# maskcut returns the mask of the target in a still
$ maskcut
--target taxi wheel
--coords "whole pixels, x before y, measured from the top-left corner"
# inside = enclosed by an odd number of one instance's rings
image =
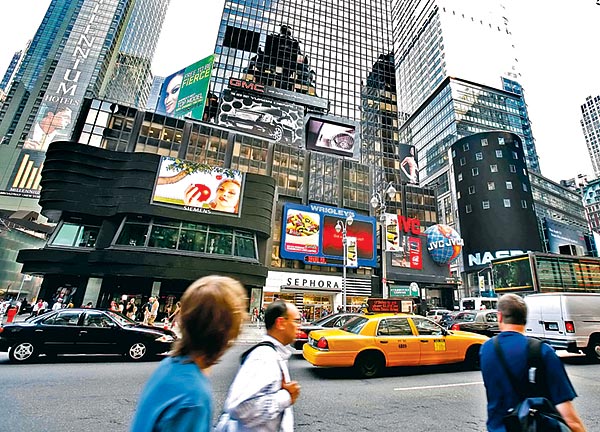
[[[480,370],[480,361],[479,352],[481,347],[480,345],[476,345],[468,348],[465,357],[465,364],[468,369],[473,370]]]
[[[371,378],[377,376],[385,366],[385,360],[381,353],[375,352],[364,352],[366,353],[361,353],[355,362],[355,367],[360,376],[367,378]]]

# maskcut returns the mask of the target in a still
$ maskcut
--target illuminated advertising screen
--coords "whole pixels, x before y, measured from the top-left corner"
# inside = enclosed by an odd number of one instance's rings
[[[561,253],[560,246],[580,246],[584,252],[587,250],[584,234],[581,230],[577,230],[567,225],[560,223],[548,218],[544,218],[546,227],[546,237],[548,241],[548,252],[559,254]]]
[[[352,215],[353,223],[347,226],[347,237],[356,238],[356,241],[352,240],[353,250],[352,255],[356,254],[356,262],[358,266],[376,267],[376,218],[360,215],[351,210],[337,208],[314,204],[307,206],[292,204],[286,204],[283,209],[282,234],[280,253],[281,258],[298,260],[312,264],[343,267],[343,232],[337,232],[335,228],[338,221],[345,222],[347,216]]]
[[[359,144],[357,140],[358,136],[355,125],[341,122],[337,119],[322,117],[308,117],[306,125],[306,149],[353,158],[360,158],[360,152]]]
[[[217,121],[219,125],[257,135],[277,142],[300,147],[302,141],[303,109],[298,106],[283,102],[277,102],[263,97],[235,92],[227,90],[223,94]]]
[[[521,291],[533,291],[533,280],[529,256],[526,255],[503,261],[496,261],[492,262],[492,271],[494,283],[494,288],[496,292],[508,291],[512,292]]]
[[[399,158],[401,161],[400,165],[401,177],[402,181],[413,184],[419,184],[419,170],[417,160],[417,155],[415,146],[403,144],[399,144]]]
[[[161,88],[161,92],[156,110],[157,113],[168,116],[177,118],[190,117],[198,120],[202,120],[206,99],[207,92],[212,70],[214,55],[211,55],[165,78],[165,80]]]
[[[219,213],[239,215],[243,192],[243,175],[240,171],[222,168],[194,162],[162,156],[152,198],[152,203],[166,205],[181,208],[188,211],[207,213],[219,212]]]

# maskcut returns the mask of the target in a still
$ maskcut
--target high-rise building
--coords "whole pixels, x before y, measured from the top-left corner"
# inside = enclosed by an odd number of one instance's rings
[[[37,209],[36,201],[21,198],[38,198],[40,175],[47,147],[51,141],[69,138],[85,95],[100,95],[110,90],[114,95],[124,88],[132,88],[126,99],[142,102],[149,89],[150,77],[146,67],[151,59],[163,18],[158,12],[163,11],[168,3],[155,0],[52,0],[44,18],[33,39],[16,74],[6,100],[0,109],[0,139],[4,145],[0,147],[0,208],[13,209],[25,208]],[[127,63],[135,71],[123,82],[121,72]],[[139,56],[134,62],[125,61],[126,55]],[[135,49],[136,38],[142,38],[141,48]]]
[[[600,96],[588,96],[585,103],[581,105],[582,117],[580,121],[589,153],[595,177],[600,179]]]
[[[395,49],[395,61],[397,72],[399,109],[401,122],[410,116],[433,92],[446,77],[457,77],[495,88],[501,88],[501,76],[519,80],[520,76],[506,9],[501,1],[457,0],[392,0]]]
[[[7,91],[10,84],[15,74],[19,64],[21,61],[23,54],[23,50],[15,52],[7,69],[0,83],[0,90]]]
[[[146,101],[146,111],[152,111],[156,109],[159,99],[161,91],[161,88],[165,80],[165,77],[157,76],[153,76],[152,83],[148,97]]]

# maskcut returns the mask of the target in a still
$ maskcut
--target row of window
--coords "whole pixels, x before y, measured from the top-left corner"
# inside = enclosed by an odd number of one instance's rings
[[[481,200],[482,208],[482,209],[486,210],[491,208],[492,207],[489,200],[483,200],[482,202]],[[503,205],[505,208],[509,208],[512,206],[511,201],[510,199],[503,199]],[[473,209],[473,208],[472,204],[467,204],[465,207],[465,211],[467,214],[472,213]],[[525,209],[529,208],[526,200],[521,200],[521,208]]]

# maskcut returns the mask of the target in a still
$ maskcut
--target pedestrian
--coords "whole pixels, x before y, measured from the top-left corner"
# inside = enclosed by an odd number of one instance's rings
[[[241,331],[241,325],[246,316],[247,301],[244,289],[239,282],[227,277],[207,276],[191,284],[182,296],[179,316],[180,338],[176,340],[173,350],[169,357],[163,360],[148,381],[141,394],[130,432],[207,432],[211,430],[212,416],[211,384],[207,377],[207,370],[218,361],[225,351],[230,347]]]
[[[119,307],[116,301],[114,300],[113,299],[110,303],[109,311],[119,312]]]
[[[172,330],[176,323],[178,315],[179,315],[181,308],[181,303],[182,302],[178,301],[175,306],[175,310],[168,317],[168,322],[170,322],[170,327]]]
[[[126,305],[125,309],[125,313],[127,317],[133,320],[135,320],[136,313],[137,311],[137,307],[135,303],[135,299],[133,296]]]
[[[149,311],[148,316],[148,325],[153,326],[158,314],[159,304],[158,299],[154,297],[151,297],[152,302],[151,302]]]
[[[489,432],[506,432],[503,420],[509,409],[514,408],[521,400],[504,369],[495,349],[494,340],[497,339],[509,369],[520,382],[527,384],[529,380],[530,371],[527,366],[528,348],[528,338],[524,335],[527,315],[527,306],[522,298],[514,294],[505,294],[498,301],[498,318],[500,334],[485,343],[482,347],[480,352],[481,368],[487,396],[487,409],[488,413],[487,428]],[[544,365],[543,370],[549,372],[541,374],[543,382],[539,383],[541,387],[547,389],[547,394],[542,395],[551,401],[573,432],[583,432],[585,428],[571,401],[577,396],[567,375],[563,364],[551,347],[546,344],[541,345],[541,360]]]
[[[278,300],[270,304],[265,311],[265,324],[267,333],[261,341],[272,344],[255,347],[246,357],[231,385],[224,406],[224,412],[219,421],[237,423],[237,432],[293,432],[294,422],[292,405],[296,402],[300,392],[300,385],[295,381],[291,381],[287,363],[292,352],[285,346],[294,342],[301,319],[300,313],[293,304]]]
[[[92,302],[88,302],[84,307],[85,308],[93,308],[93,304]]]

